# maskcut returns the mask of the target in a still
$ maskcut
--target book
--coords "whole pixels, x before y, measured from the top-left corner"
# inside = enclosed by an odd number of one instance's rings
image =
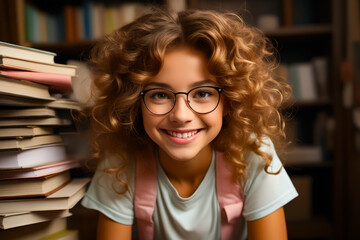
[[[4,118],[0,118],[0,127],[5,127],[24,126],[64,126],[71,125],[72,121],[71,120],[67,118],[53,117],[36,117],[32,118],[7,118],[9,119]]]
[[[328,70],[328,59],[325,57],[316,57],[312,59],[312,63],[314,68],[314,72],[315,78],[317,84],[317,88],[319,93],[319,97],[322,99],[329,99],[328,88],[328,80],[329,82],[328,75],[329,77]]]
[[[317,87],[316,86],[314,71],[313,65],[310,63],[299,63],[297,67],[298,68],[299,80],[300,90],[301,96],[301,100],[314,100],[318,99]]]
[[[301,63],[296,63],[288,65],[288,73],[289,81],[293,89],[293,94],[297,100],[308,101],[313,101],[318,99],[319,97],[315,76],[314,67],[312,63],[308,62]]]
[[[69,210],[70,209],[66,209],[64,210],[43,211],[33,212],[22,212],[3,214],[0,215],[0,228],[4,230],[22,226],[44,222],[53,220],[59,218],[64,218],[68,217],[72,215]]]
[[[56,113],[54,109],[46,108],[19,108],[17,109],[0,109],[0,118],[13,118],[34,117],[56,117]]]
[[[76,76],[76,67],[71,65],[62,64],[54,63],[53,64],[49,63],[43,63],[29,60],[25,60],[20,58],[16,58],[10,57],[4,55],[0,55],[0,66],[6,68],[24,70],[32,71],[37,72],[43,72],[60,74],[64,74],[74,76]]]
[[[48,86],[41,84],[33,82],[22,80],[13,79],[4,77],[0,77],[0,92],[1,94],[18,96],[22,97],[35,98],[47,100],[53,100],[49,92],[49,90]]]
[[[293,0],[282,0],[282,8],[283,24],[285,27],[289,27],[293,25],[293,10],[294,12],[293,5]]]
[[[1,230],[0,233],[0,239],[13,240],[30,240],[39,239],[43,238],[60,231],[66,230],[67,226],[67,218],[63,217],[65,218],[59,218],[52,220],[44,222],[42,222],[20,227],[22,228],[14,228],[6,230]]]
[[[80,167],[81,166],[79,161],[77,160],[64,160],[64,161],[47,164],[36,167],[30,168],[15,169],[11,169],[1,170],[0,180],[16,179],[35,178],[46,176],[66,171],[71,169]]]
[[[34,126],[30,127],[26,126],[27,127],[12,127],[0,128],[0,139],[3,138],[9,138],[26,137],[30,137],[44,135],[49,135],[54,133],[54,131],[52,127],[48,127]]]
[[[22,226],[44,222],[45,222],[57,219],[69,217],[72,215],[68,209],[64,210],[45,211],[33,212],[21,212],[4,214],[0,214],[0,228],[4,230]]]
[[[38,178],[24,179],[20,179],[4,180],[0,181],[0,199],[28,198],[29,197],[42,197],[47,196],[55,192],[66,185],[70,180],[70,171],[66,171],[61,173],[53,175],[46,176]]]
[[[318,163],[322,161],[323,161],[323,156],[321,147],[316,145],[299,145],[297,146],[293,146],[289,147],[287,151],[283,156],[285,160],[285,164],[295,164],[314,163]]]
[[[38,106],[54,108],[59,109],[71,109],[78,110],[81,108],[78,102],[74,100],[61,98],[55,99],[50,101],[46,101],[38,99],[32,98],[25,98],[14,96],[9,96],[11,95],[6,96],[0,94],[0,105],[6,106],[33,107]]]
[[[74,42],[78,40],[76,14],[76,9],[77,7],[73,5],[65,5],[64,8],[64,13],[65,31],[66,41],[69,42]]]
[[[39,147],[32,148],[24,150],[10,151],[4,151],[0,152],[0,169],[11,169],[28,168],[35,167],[47,164],[64,161],[67,157],[67,152],[65,146],[61,144],[55,145],[46,145]]]
[[[0,150],[13,149],[25,149],[38,146],[56,143],[62,143],[62,139],[61,136],[57,135],[44,135],[42,136],[35,136],[30,138],[14,139],[1,139],[0,142]]]
[[[79,240],[79,232],[78,230],[66,229],[53,234],[49,235],[46,237],[39,239],[42,240]]]
[[[4,69],[0,69],[0,75],[5,77],[17,79],[22,80],[26,80],[34,82],[43,84],[48,85],[50,90],[56,92],[72,92],[72,77],[69,75],[52,73],[36,72],[27,71],[23,71]]]
[[[27,47],[22,46],[9,43],[0,41],[0,55],[5,55],[11,57],[17,58],[21,58],[27,60],[40,62],[47,63],[54,63],[54,58],[56,55],[56,53],[48,51],[41,50],[33,48]]]
[[[52,194],[46,197],[42,198],[10,199],[12,200],[0,200],[0,214],[26,211],[37,211],[58,210],[71,209],[85,194],[87,186],[90,181],[90,178],[76,178],[71,180],[68,184],[59,190]]]

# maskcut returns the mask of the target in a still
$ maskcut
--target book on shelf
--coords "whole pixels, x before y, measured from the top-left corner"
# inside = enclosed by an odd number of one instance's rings
[[[69,183],[59,190],[52,194],[43,198],[32,198],[18,199],[4,200],[0,200],[0,213],[2,214],[7,213],[29,211],[39,211],[56,210],[71,209],[85,194],[90,178],[74,178]]]
[[[45,126],[47,127],[35,126],[27,126],[23,127],[10,127],[0,128],[0,139],[3,138],[8,138],[27,137],[31,137],[43,135],[49,135],[54,134],[54,129],[51,127]]]
[[[9,240],[7,239],[16,240],[29,240],[40,239],[51,235],[56,233],[67,229],[67,220],[66,216],[61,218],[57,218],[49,221],[37,223],[25,226],[23,226],[20,228],[15,228],[4,230],[0,230],[0,239]]]
[[[17,79],[30,81],[46,85],[48,85],[50,90],[56,92],[72,92],[72,78],[70,75],[62,74],[50,73],[38,72],[24,71],[5,69],[0,69],[0,75],[5,77]]]
[[[65,33],[65,37],[67,42],[75,42],[79,40],[79,38],[77,28],[78,23],[77,20],[77,10],[78,6],[72,5],[65,5],[64,8],[64,13]]]
[[[41,108],[26,108],[6,109],[0,109],[0,118],[20,118],[29,117],[33,118],[36,117],[56,117],[56,113],[54,109],[52,109],[43,107]]]
[[[0,94],[17,96],[29,98],[34,98],[48,100],[55,100],[51,96],[49,92],[49,88],[46,85],[28,81],[22,80],[13,79],[0,76]]]
[[[62,143],[62,139],[60,135],[52,134],[54,135],[49,135],[35,136],[30,138],[14,139],[1,139],[0,142],[0,150],[15,149],[27,149],[33,147],[51,144],[58,143]]]
[[[22,179],[0,180],[0,200],[4,199],[27,198],[48,196],[53,193],[57,191],[66,185],[70,180],[70,171],[66,171],[61,173],[46,176],[38,178]]]
[[[19,58],[14,58],[3,55],[0,55],[0,66],[5,67],[3,68],[15,69],[32,71],[37,72],[44,72],[49,73],[64,74],[74,76],[76,76],[76,67],[71,65],[62,64],[54,63],[52,64],[48,63],[44,63],[27,60],[26,60]]]
[[[55,99],[51,101],[45,101],[37,99],[29,98],[25,98],[7,95],[8,96],[2,95],[0,93],[0,105],[7,106],[31,107],[34,107],[38,106],[54,108],[59,109],[67,109],[80,110],[80,106],[79,102],[71,99],[59,98]]]
[[[33,118],[0,118],[0,127],[5,127],[26,126],[65,126],[73,124],[71,120],[67,118],[53,117],[35,117]]]
[[[22,46],[0,41],[0,55],[5,55],[10,57],[26,59],[27,60],[40,62],[47,63],[54,63],[54,58],[56,55],[56,53],[48,51],[41,50],[33,48]]]
[[[319,56],[312,59],[312,63],[314,68],[314,72],[315,82],[317,83],[317,87],[319,95],[319,98],[326,100],[329,99],[328,88],[329,75],[328,70],[329,72],[328,65],[328,60],[327,58],[323,56]]]
[[[16,179],[29,178],[36,178],[46,176],[63,172],[72,169],[77,168],[81,166],[79,161],[77,160],[64,160],[64,161],[47,164],[35,167],[30,168],[12,169],[1,170],[0,180]]]
[[[59,162],[63,161],[67,159],[67,153],[65,145],[59,144],[55,144],[51,145],[46,145],[39,147],[31,148],[24,150],[8,151],[4,151],[0,152],[0,169],[11,169],[30,168],[52,163]]]
[[[5,230],[17,227],[29,225],[38,223],[50,221],[56,219],[69,217],[72,215],[69,210],[70,209],[66,209],[64,210],[43,211],[31,212],[20,212],[4,214],[0,214],[0,228]]]
[[[323,155],[321,146],[313,145],[296,145],[289,147],[286,152],[283,156],[285,160],[285,164],[308,164],[319,163],[323,161]]]
[[[309,62],[302,63],[296,63],[287,65],[287,76],[291,85],[293,89],[293,94],[297,100],[306,101],[313,101],[319,99],[319,98],[313,65]]]
[[[25,26],[26,37],[27,41],[35,43],[46,42],[61,42],[63,41],[72,42],[85,39],[96,39],[100,38],[106,33],[108,33],[130,22],[140,15],[148,7],[143,3],[135,3],[131,2],[127,3],[121,2],[108,4],[97,1],[84,1],[79,4],[63,4],[63,7],[53,11],[44,11],[42,8],[27,2],[24,5],[25,17],[21,25]],[[179,9],[184,7],[184,0],[179,1],[171,1],[174,7]]]

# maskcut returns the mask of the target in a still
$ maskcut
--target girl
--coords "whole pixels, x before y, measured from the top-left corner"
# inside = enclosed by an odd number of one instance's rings
[[[99,239],[131,239],[133,227],[139,222],[135,211],[134,200],[137,189],[136,167],[154,162],[156,171],[149,171],[156,179],[154,210],[150,208],[153,234],[147,237],[158,239],[221,239],[223,210],[219,205],[218,193],[229,185],[216,187],[220,174],[215,167],[222,157],[231,171],[233,185],[229,189],[240,184],[239,193],[242,198],[237,204],[241,207],[226,213],[236,217],[228,222],[237,226],[231,229],[231,236],[240,239],[287,239],[283,206],[298,195],[274,150],[285,140],[283,119],[278,109],[290,96],[291,89],[287,83],[273,77],[273,73],[276,63],[270,43],[260,32],[246,25],[237,14],[210,11],[190,10],[178,13],[158,8],[107,36],[93,49],[90,62],[94,73],[94,94],[96,99],[89,111],[91,117],[92,143],[95,158],[100,161],[90,187],[82,202],[83,206],[100,211],[97,235]],[[138,232],[146,237],[145,230],[139,224]],[[138,157],[146,161],[137,161]]]

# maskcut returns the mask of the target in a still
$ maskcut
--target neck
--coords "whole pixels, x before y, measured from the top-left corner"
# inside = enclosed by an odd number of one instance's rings
[[[162,167],[168,178],[173,185],[179,192],[180,196],[185,197],[189,196],[195,191],[202,181],[206,174],[211,163],[212,157],[212,150],[210,146],[208,146],[201,150],[201,152],[197,156],[190,160],[184,161],[173,160],[173,159],[160,149],[159,150],[159,160]]]

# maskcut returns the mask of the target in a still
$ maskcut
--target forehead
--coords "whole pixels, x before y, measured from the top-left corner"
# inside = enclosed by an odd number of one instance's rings
[[[162,67],[157,75],[149,81],[150,85],[158,83],[159,84],[166,84],[174,88],[179,88],[183,89],[193,85],[200,81],[209,80],[215,81],[215,77],[210,74],[207,68],[207,60],[203,54],[199,51],[193,49],[191,48],[183,47],[172,50],[165,55]]]

